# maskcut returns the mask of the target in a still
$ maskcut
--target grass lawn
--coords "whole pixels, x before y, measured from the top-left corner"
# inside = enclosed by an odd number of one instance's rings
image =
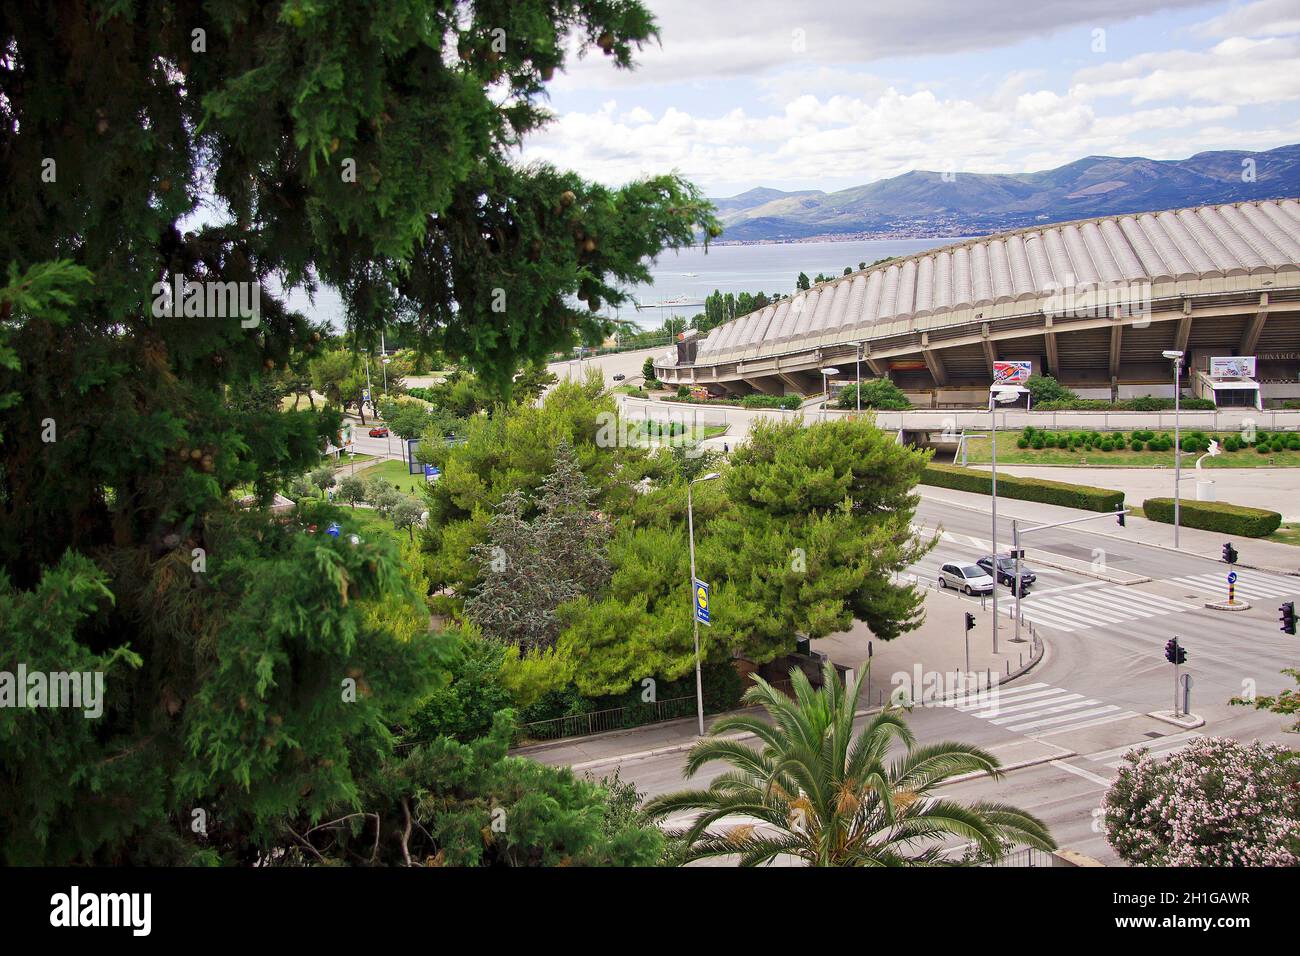
[[[1265,540],[1297,546],[1300,546],[1300,522],[1284,522],[1278,530],[1266,538]]]
[[[375,478],[381,478],[388,481],[404,493],[418,493],[426,483],[422,474],[414,475],[409,474],[406,462],[400,459],[392,460],[390,459],[371,466],[360,472],[360,476],[367,480]]]
[[[1173,468],[1175,452],[1134,451],[1128,448],[1106,452],[1095,448],[1090,451],[1080,448],[1070,451],[1058,448],[1024,449],[1016,447],[1021,431],[998,432],[997,456],[1000,464],[1097,466],[1162,467]],[[1285,451],[1260,454],[1253,448],[1232,452],[1222,451],[1218,457],[1204,459],[1204,468],[1281,467],[1300,467],[1300,451]],[[967,443],[967,464],[987,463],[991,459],[987,437]],[[1200,453],[1183,453],[1183,467],[1193,467]],[[1065,434],[1065,429],[1053,434]]]

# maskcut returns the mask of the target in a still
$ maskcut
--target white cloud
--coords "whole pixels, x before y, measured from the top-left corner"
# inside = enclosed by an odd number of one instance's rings
[[[1214,38],[1241,36],[1281,36],[1300,33],[1300,0],[1260,0],[1231,9],[1226,13],[1193,26],[1192,31],[1196,35]]]
[[[923,0],[890,6],[832,3],[807,11],[758,0],[738,15],[733,4],[655,3],[664,27],[664,48],[641,57],[648,69],[616,77],[602,56],[593,58],[603,72],[583,78],[587,103],[592,90],[619,89],[619,101],[564,112],[553,126],[527,139],[524,157],[549,161],[606,182],[618,182],[675,168],[713,195],[728,195],[756,186],[837,189],[916,169],[1003,172],[1042,170],[1093,154],[1179,158],[1205,149],[1270,148],[1300,138],[1292,104],[1300,99],[1300,38],[1283,35],[1300,0],[1267,0],[1235,8],[1182,32],[1143,28],[1152,35],[1212,38],[1204,48],[1155,50],[1107,62],[1083,52],[1072,75],[1066,62],[1050,69],[990,53],[986,59],[954,58],[951,75],[920,85],[914,76],[864,70],[862,64],[888,47],[893,55],[918,46],[930,51],[954,37],[954,49],[994,46],[1056,31],[1066,23],[1092,25],[1172,5],[1164,2],[1093,4],[1086,17],[1053,0],[1044,6],[1060,16],[1048,25],[1038,9],[1002,1],[962,5]],[[791,29],[807,30],[808,49],[799,56],[786,49]],[[928,72],[943,73],[943,59],[926,60]],[[707,76],[738,76],[747,82],[709,81]],[[665,89],[692,95],[664,96]]]

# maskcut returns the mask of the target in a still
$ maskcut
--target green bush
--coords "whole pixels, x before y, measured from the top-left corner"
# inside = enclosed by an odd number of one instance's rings
[[[1248,537],[1265,537],[1277,530],[1283,517],[1276,512],[1219,502],[1183,501],[1180,505],[1180,522],[1182,526]],[[1173,523],[1173,498],[1153,498],[1144,500],[1143,511],[1148,519],[1165,523]]]
[[[905,410],[911,407],[911,403],[897,385],[887,378],[876,378],[863,381],[861,385],[861,403],[863,408],[871,408],[885,410]],[[837,406],[842,409],[855,409],[857,405],[857,387],[856,383],[841,390],[838,397]]]
[[[1001,474],[998,479],[998,493],[1000,497],[1059,505],[1099,512],[1112,512],[1123,506],[1124,496],[1122,491],[1071,484],[1042,479],[1022,478]],[[921,478],[921,484],[991,495],[992,476],[988,471],[951,465],[931,463],[926,466]]]
[[[800,397],[796,395],[778,396],[762,394],[752,394],[743,397],[740,401],[741,408],[775,408],[796,409],[800,407],[801,403]]]

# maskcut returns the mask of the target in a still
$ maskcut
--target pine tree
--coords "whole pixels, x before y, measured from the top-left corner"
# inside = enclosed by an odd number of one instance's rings
[[[105,714],[86,728],[39,711],[0,713],[0,856],[9,863],[252,861],[330,816],[360,812],[361,781],[392,748],[389,725],[438,680],[442,642],[429,636],[421,588],[391,546],[307,533],[314,511],[283,524],[233,505],[232,491],[250,485],[261,503],[316,463],[365,377],[347,352],[329,371],[328,409],[280,411],[274,397],[283,371],[312,380],[329,336],[286,306],[285,286],[336,288],[346,308],[348,349],[370,348],[388,323],[413,342],[463,360],[504,395],[521,363],[605,330],[600,305],[623,301],[620,288],[648,280],[647,260],[717,230],[710,206],[690,183],[665,175],[610,189],[557,169],[513,164],[518,139],[547,119],[536,102],[571,46],[602,49],[621,68],[656,31],[642,4],[599,0],[266,4],[245,0],[170,3],[54,2],[0,8],[0,485],[0,600],[6,601],[4,663],[84,664],[106,672]],[[197,282],[198,294],[167,299],[176,282]]]

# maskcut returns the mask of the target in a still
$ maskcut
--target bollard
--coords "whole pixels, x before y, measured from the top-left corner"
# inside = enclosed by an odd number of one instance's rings
[[[1010,667],[1009,660],[1007,660],[1006,663],[1006,673],[1008,677],[1010,673]]]

